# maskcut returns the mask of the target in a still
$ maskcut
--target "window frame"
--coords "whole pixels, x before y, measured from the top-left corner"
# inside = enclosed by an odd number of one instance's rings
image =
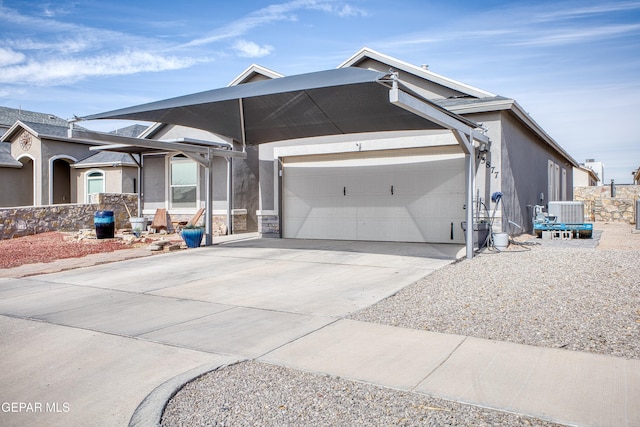
[[[168,205],[170,210],[175,211],[192,211],[198,208],[200,196],[200,175],[199,164],[193,160],[182,154],[176,154],[169,157],[168,162]],[[174,171],[173,166],[180,163],[185,164],[193,164],[195,168],[195,184],[174,184],[173,179]],[[186,206],[178,206],[174,205],[174,188],[194,188],[195,192],[195,199],[192,205]]]
[[[91,195],[96,194],[104,193],[106,190],[106,173],[102,170],[97,169],[93,169],[86,172],[85,177],[85,198],[87,203],[91,203]],[[96,177],[99,173],[102,183],[100,192],[94,193],[90,193],[90,181],[97,181]]]

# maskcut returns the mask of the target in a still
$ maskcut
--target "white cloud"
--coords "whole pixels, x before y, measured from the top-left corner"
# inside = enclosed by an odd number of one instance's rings
[[[324,1],[318,2],[310,2],[309,8],[315,10],[319,10],[337,15],[341,17],[358,16],[367,16],[366,11],[355,7],[349,4],[340,3],[336,4]]]
[[[540,21],[555,20],[569,18],[583,17],[625,11],[640,9],[640,2],[634,1],[630,1],[626,2],[612,2],[604,4],[559,10],[550,12],[543,12],[536,15],[535,19]]]
[[[19,52],[17,52],[9,48],[0,48],[0,67],[4,67],[6,66],[13,65],[21,63],[25,60],[25,55]]]
[[[233,47],[237,52],[238,56],[243,57],[252,58],[263,57],[268,55],[272,52],[274,48],[269,45],[265,45],[261,46],[253,42],[248,41],[244,40],[239,40],[234,43]]]
[[[85,58],[53,59],[40,62],[32,61],[19,65],[8,66],[0,68],[0,83],[9,84],[29,84],[42,85],[70,83],[92,76],[119,75],[132,74],[143,72],[155,72],[167,70],[172,70],[190,67],[199,61],[192,58],[167,57],[142,51],[125,51],[118,53]]]
[[[575,43],[579,43],[595,39],[600,40],[604,38],[623,36],[640,30],[640,24],[631,24],[627,25],[617,25],[583,28],[584,29],[568,28],[548,31],[543,33],[537,32],[524,35],[529,38],[518,42],[508,43],[509,45],[522,46],[533,46],[535,45],[542,46],[563,45]]]
[[[302,10],[318,10],[344,17],[345,16],[364,15],[366,14],[363,10],[355,8],[346,3],[339,3],[329,0],[296,0],[285,3],[274,4],[258,10],[217,30],[205,37],[194,39],[183,46],[200,46],[243,35],[254,28],[276,22],[285,21],[297,21],[298,19],[294,12]]]

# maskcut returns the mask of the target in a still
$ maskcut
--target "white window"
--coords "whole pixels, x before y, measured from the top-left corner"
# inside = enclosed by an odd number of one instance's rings
[[[172,209],[187,208],[193,208],[197,207],[197,191],[198,169],[198,164],[182,155],[177,155],[171,158],[170,177],[170,205]]]
[[[568,193],[567,184],[567,170],[564,168],[562,168],[562,200],[567,200]]]
[[[86,199],[87,203],[91,203],[91,196],[95,194],[104,193],[105,191],[105,185],[104,172],[100,171],[91,171],[86,174]]]

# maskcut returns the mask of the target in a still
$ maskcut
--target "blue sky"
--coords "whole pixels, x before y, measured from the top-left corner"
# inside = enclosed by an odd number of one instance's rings
[[[516,99],[542,127],[580,163],[590,157],[605,163],[605,180],[630,184],[632,171],[640,167],[640,131],[633,126],[640,120],[640,1],[479,1],[377,0],[214,1],[208,0],[50,1],[0,0],[0,105],[54,114],[64,118],[81,116],[225,86],[253,62],[287,75],[334,68],[365,46],[415,65],[428,64],[432,71],[494,93]],[[84,123],[98,130],[110,130],[123,124],[110,122]]]

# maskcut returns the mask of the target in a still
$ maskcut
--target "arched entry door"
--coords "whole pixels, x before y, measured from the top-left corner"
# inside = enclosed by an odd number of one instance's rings
[[[52,164],[52,204],[60,204],[71,203],[71,182],[70,161],[66,159],[55,159]]]

